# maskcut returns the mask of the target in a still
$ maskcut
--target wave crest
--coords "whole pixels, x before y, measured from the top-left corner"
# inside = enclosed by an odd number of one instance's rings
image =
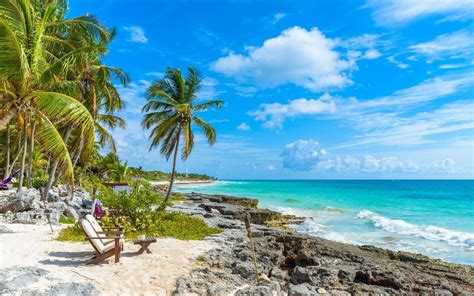
[[[388,232],[396,233],[404,235],[409,235],[433,241],[443,241],[451,245],[465,247],[471,250],[474,250],[474,234],[465,232],[452,230],[440,227],[428,225],[426,226],[421,226],[412,224],[400,219],[391,219],[368,210],[364,210],[357,213],[357,218],[365,220],[371,221],[375,227],[382,229]]]

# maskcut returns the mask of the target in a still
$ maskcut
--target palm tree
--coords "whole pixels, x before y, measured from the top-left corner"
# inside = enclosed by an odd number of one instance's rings
[[[164,206],[169,199],[172,189],[176,172],[176,162],[181,138],[183,142],[182,144],[181,160],[185,161],[193,149],[194,143],[193,125],[197,127],[203,131],[209,144],[213,145],[216,139],[215,129],[202,119],[194,114],[197,112],[204,111],[212,107],[223,107],[223,102],[219,100],[213,100],[201,102],[198,101],[197,94],[202,84],[202,77],[197,69],[190,67],[188,76],[184,79],[180,69],[176,69],[169,67],[166,72],[163,78],[156,81],[149,87],[146,94],[147,102],[142,110],[145,114],[141,125],[146,129],[151,129],[149,137],[152,141],[150,148],[151,150],[161,145],[160,151],[165,157],[167,161],[173,153],[173,162],[170,183],[162,206]]]
[[[72,185],[74,181],[72,161],[67,146],[67,142],[72,129],[80,129],[85,140],[87,149],[92,149],[95,131],[93,118],[87,108],[77,100],[80,83],[69,74],[80,56],[95,49],[94,40],[108,40],[113,34],[101,25],[91,15],[70,19],[65,19],[67,4],[65,0],[48,1],[42,0],[4,0],[0,6],[0,98],[2,109],[0,113],[0,129],[4,128],[11,120],[16,120],[23,136],[19,191],[21,188],[27,151],[27,147],[38,141],[44,152],[54,159],[50,175],[54,175],[56,167],[60,166],[66,179]],[[34,147],[29,149],[31,155]]]

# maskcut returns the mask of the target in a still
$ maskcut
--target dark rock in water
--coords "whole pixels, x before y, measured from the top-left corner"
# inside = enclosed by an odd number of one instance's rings
[[[257,224],[264,225],[268,222],[283,219],[287,220],[291,216],[281,214],[281,213],[267,209],[261,209],[257,208],[258,200],[246,198],[234,198],[223,195],[207,195],[194,193],[186,197],[186,199],[195,203],[199,203],[199,207],[203,208],[207,213],[220,214],[226,217],[243,221],[248,213],[252,223]]]
[[[211,195],[196,193],[192,192],[187,198],[194,201],[207,201],[219,203],[225,203],[244,207],[250,209],[257,209],[258,205],[258,200],[250,198],[235,197],[224,195]]]
[[[191,294],[204,295],[257,295],[367,295],[474,295],[474,268],[466,265],[453,264],[430,258],[424,255],[393,251],[371,246],[355,246],[263,226],[268,219],[272,219],[280,214],[272,211],[246,208],[226,201],[219,195],[214,197],[207,195],[194,194],[189,196],[187,202],[174,206],[171,210],[180,210],[204,219],[210,226],[225,225],[226,230],[222,233],[206,239],[216,243],[217,247],[205,254],[205,266],[193,271],[189,276],[180,278],[174,295],[187,295]],[[252,215],[253,242],[254,240],[259,277],[268,277],[269,281],[279,285],[256,285],[256,274],[249,241],[242,220],[247,211]]]

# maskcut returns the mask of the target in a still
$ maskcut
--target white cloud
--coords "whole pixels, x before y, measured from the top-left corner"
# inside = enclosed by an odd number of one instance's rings
[[[219,95],[223,94],[224,92],[220,90],[217,89],[217,85],[219,84],[217,80],[209,77],[207,77],[203,79],[201,87],[198,92],[197,91],[196,97],[201,100],[208,100],[219,99]]]
[[[237,129],[243,131],[248,131],[250,130],[250,126],[247,123],[243,122],[237,126]]]
[[[148,41],[147,37],[145,35],[143,28],[142,28],[138,26],[127,26],[129,27],[124,27],[124,30],[128,32],[130,35],[130,41],[138,43],[147,43]]]
[[[273,17],[273,22],[271,23],[275,24],[279,22],[279,21],[285,17],[286,17],[286,14],[284,13],[276,13]]]
[[[472,18],[473,8],[472,0],[386,0],[382,1],[378,0],[369,0],[364,7],[373,8],[373,17],[378,24],[385,25],[394,25],[411,21],[428,16],[445,16],[445,20],[468,20]]]
[[[382,40],[380,35],[372,34],[364,34],[359,36],[354,37],[344,40],[338,40],[337,43],[340,47],[346,48],[348,50],[346,54],[349,59],[355,61],[359,59],[376,59],[383,55],[377,48],[385,47],[387,42]]]
[[[298,140],[285,146],[282,154],[283,160],[283,167],[290,169],[311,171],[309,170],[320,171],[349,172],[376,173],[416,173],[426,171],[444,173],[454,173],[459,171],[452,159],[445,159],[425,164],[421,164],[411,161],[405,160],[392,156],[376,157],[372,155],[365,155],[361,157],[334,155],[325,150],[317,141],[311,140]]]
[[[387,61],[391,63],[396,65],[397,67],[401,69],[405,69],[409,67],[409,65],[407,64],[396,60],[394,56],[389,56],[388,58],[387,56]]]
[[[453,69],[462,68],[467,66],[467,64],[459,63],[455,63],[453,64],[443,64],[438,67],[441,69]]]
[[[122,99],[126,104],[126,108],[121,113],[136,115],[141,114],[141,110],[146,101],[144,97],[144,92],[145,94],[147,88],[150,86],[151,82],[147,80],[137,80],[139,81],[129,83],[126,87],[119,85],[115,85]]]
[[[247,113],[256,119],[255,120],[263,122],[263,126],[269,128],[281,128],[285,118],[306,115],[327,114],[336,112],[336,103],[334,98],[330,95],[326,93],[317,99],[309,99],[303,98],[291,100],[286,104],[277,103],[263,104],[260,105],[259,109]]]
[[[320,144],[316,141],[310,139],[308,140],[298,140],[292,143],[286,145],[282,154],[283,160],[283,166],[286,168],[301,170],[310,170],[319,162],[326,159],[328,152],[324,149],[322,149]]]
[[[366,51],[363,57],[366,59],[376,59],[382,55],[378,50],[374,49],[371,49]]]
[[[337,44],[334,40],[328,38],[316,28],[309,30],[295,26],[284,31],[279,36],[265,40],[261,47],[247,47],[248,53],[244,54],[231,53],[214,62],[211,67],[214,71],[239,78],[251,80],[265,87],[274,87],[285,84],[290,83],[300,86],[312,91],[318,91],[335,88],[342,88],[353,83],[348,73],[356,67],[353,61],[342,59],[340,55],[335,48]]]
[[[474,103],[466,100],[446,104],[429,112],[423,112],[408,116],[395,113],[374,113],[351,117],[351,126],[365,131],[365,133],[358,135],[359,140],[349,145],[343,145],[343,147],[373,144],[378,144],[394,146],[410,146],[433,142],[432,137],[441,134],[451,133],[466,130],[474,129],[473,113],[474,107]]]
[[[405,107],[409,107],[414,105],[439,99],[463,90],[470,86],[473,82],[474,78],[470,72],[453,75],[446,75],[426,80],[415,86],[400,90],[395,92],[391,95],[384,97],[357,102],[347,107],[353,109],[366,109],[371,108],[394,107],[400,108]]]
[[[456,32],[441,35],[435,38],[434,40],[417,44],[409,47],[413,52],[426,57],[430,60],[453,58],[469,58],[472,54],[474,50],[474,35],[467,30],[461,30]]]

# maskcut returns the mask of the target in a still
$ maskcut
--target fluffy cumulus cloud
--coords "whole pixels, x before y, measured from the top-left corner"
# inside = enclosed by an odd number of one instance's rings
[[[395,156],[377,157],[370,155],[365,155],[361,157],[334,155],[325,150],[317,141],[311,140],[298,140],[285,146],[282,155],[284,168],[299,170],[306,170],[342,172],[382,173],[414,173],[428,171],[442,173],[454,173],[458,171],[453,160],[446,159],[431,163],[425,164],[419,164],[411,161],[403,160]]]
[[[342,58],[336,49],[337,42],[327,37],[316,28],[309,30],[296,26],[283,31],[279,36],[266,40],[261,47],[249,47],[247,54],[230,53],[226,56],[220,58],[212,64],[211,68],[215,71],[226,75],[254,81],[265,87],[271,87],[291,83],[305,88],[312,91],[318,91],[336,88],[342,88],[353,83],[348,75],[350,70],[355,69],[354,61]]]
[[[282,155],[283,159],[283,166],[286,168],[302,170],[311,170],[316,164],[325,160],[327,156],[328,152],[324,149],[322,149],[321,145],[317,141],[311,140],[298,140],[292,143],[287,144],[285,147]]]
[[[313,115],[334,113],[336,110],[336,103],[334,98],[330,95],[326,93],[317,99],[311,99],[301,98],[288,101],[286,104],[276,103],[265,103],[260,105],[259,109],[249,112],[249,116],[254,116],[255,120],[263,122],[263,126],[269,128],[281,128],[286,118],[304,115]]]
[[[148,41],[147,37],[145,35],[143,28],[142,28],[138,26],[127,26],[129,27],[124,27],[124,30],[128,32],[130,35],[129,40],[133,42],[140,43],[147,43]]]
[[[387,0],[383,1],[377,0],[368,0],[365,7],[373,9],[373,17],[378,24],[385,25],[394,25],[411,21],[428,16],[442,16],[444,20],[469,20],[472,16],[474,8],[473,7],[472,0]]]

